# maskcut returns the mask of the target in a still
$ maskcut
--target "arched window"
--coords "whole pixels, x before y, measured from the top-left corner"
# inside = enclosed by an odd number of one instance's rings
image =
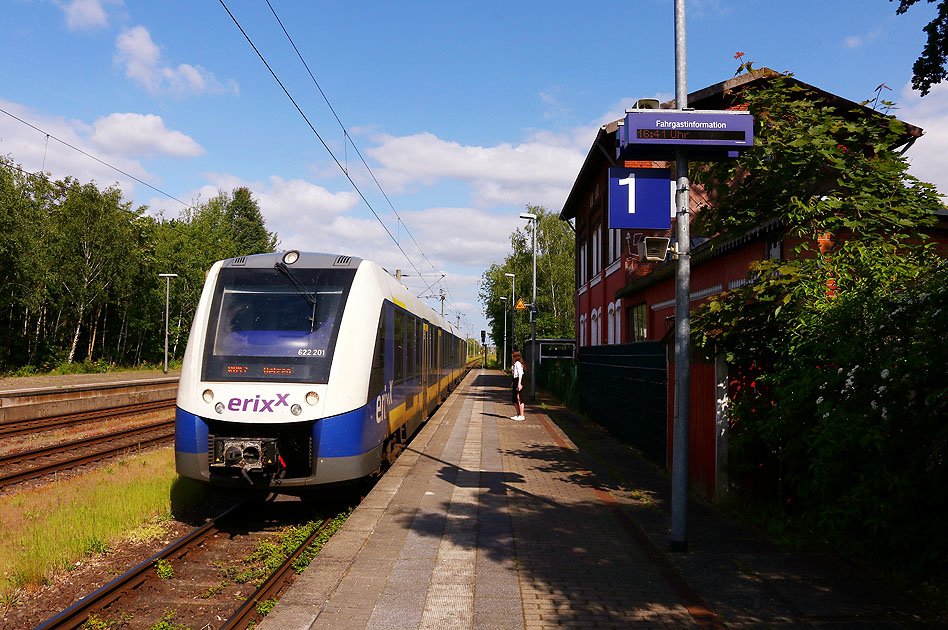
[[[610,346],[615,343],[615,305],[611,301],[608,306],[607,325],[607,342]]]
[[[590,340],[589,345],[595,346],[598,345],[598,328],[599,322],[598,311],[594,309],[591,315],[591,331],[590,329],[591,336]]]
[[[622,337],[621,333],[622,329],[621,322],[621,299],[615,301],[614,316],[614,344],[622,344]]]

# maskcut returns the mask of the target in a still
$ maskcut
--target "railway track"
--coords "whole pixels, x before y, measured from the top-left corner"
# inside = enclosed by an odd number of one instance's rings
[[[174,437],[174,421],[170,419],[113,432],[106,435],[95,436],[0,457],[0,489],[27,480],[76,467],[120,454],[132,449],[171,441]]]
[[[172,410],[176,402],[172,399],[119,406],[102,409],[24,420],[0,422],[0,437],[9,437],[41,431],[71,427],[95,420],[108,419],[123,416],[155,411]]]
[[[163,621],[188,627],[241,630],[263,617],[262,613],[291,582],[298,560],[316,540],[327,536],[327,529],[338,523],[338,519],[324,518],[318,523],[307,521],[308,534],[289,549],[285,543],[270,542],[283,527],[306,519],[307,508],[299,502],[278,503],[243,503],[234,507],[174,542],[158,553],[38,626],[34,630],[70,630],[79,628],[90,619],[105,624],[134,621],[134,627],[151,627]],[[283,561],[263,574],[254,568],[253,561],[263,562],[281,549],[288,551]]]

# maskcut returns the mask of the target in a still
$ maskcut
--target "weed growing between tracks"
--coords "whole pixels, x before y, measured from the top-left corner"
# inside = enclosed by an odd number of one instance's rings
[[[37,587],[45,583],[54,572],[73,568],[80,559],[96,553],[109,552],[114,541],[136,529],[169,518],[169,493],[176,476],[172,449],[166,448],[126,459],[108,467],[22,492],[0,496],[0,602],[16,600],[16,589]]]
[[[285,528],[274,537],[259,543],[254,551],[245,559],[220,567],[220,573],[225,580],[239,584],[250,584],[258,586],[286,560],[321,524],[315,520],[311,520],[304,524]],[[312,560],[316,556],[332,535],[345,521],[351,513],[351,508],[332,518],[330,522],[307,548],[293,563],[292,567],[297,574],[302,573]]]

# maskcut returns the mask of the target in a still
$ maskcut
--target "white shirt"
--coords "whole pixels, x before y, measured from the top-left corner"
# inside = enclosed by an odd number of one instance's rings
[[[522,378],[524,374],[524,370],[523,366],[520,361],[516,361],[512,367],[512,376],[514,379],[518,378]]]

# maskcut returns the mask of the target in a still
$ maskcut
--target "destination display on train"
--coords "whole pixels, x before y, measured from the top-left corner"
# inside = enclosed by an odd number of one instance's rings
[[[691,145],[707,149],[714,148],[731,151],[754,146],[753,116],[745,111],[724,111],[628,110],[624,123],[618,133],[620,148],[633,148],[637,145]]]

